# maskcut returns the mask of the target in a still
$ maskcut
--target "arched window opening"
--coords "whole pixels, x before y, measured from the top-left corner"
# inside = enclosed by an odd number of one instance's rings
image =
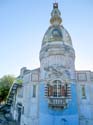
[[[48,101],[48,106],[54,109],[62,109],[67,107],[67,101],[65,100],[70,99],[71,99],[71,88],[69,84],[67,83],[63,83],[59,80],[56,80],[51,83],[46,84],[45,89],[45,96],[47,97]]]
[[[69,84],[65,83],[63,83],[59,80],[56,80],[51,83],[46,84],[45,89],[45,95],[48,99],[48,106],[52,108],[58,109],[62,109],[66,107],[67,105],[66,99],[70,98],[71,96],[70,92],[70,88]]]
[[[56,80],[51,84],[53,85],[47,84],[47,96],[50,97],[66,97],[67,95],[67,84],[63,84],[60,82],[62,81]]]

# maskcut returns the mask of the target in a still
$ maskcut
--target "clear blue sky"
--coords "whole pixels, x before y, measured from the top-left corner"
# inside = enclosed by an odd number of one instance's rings
[[[4,75],[9,74],[19,75],[20,68],[24,66],[25,66],[30,69],[35,69],[33,68],[39,67],[39,53],[43,37],[45,32],[49,26],[50,25],[49,21],[50,17],[50,14],[52,10],[52,3],[56,1],[50,0],[0,0],[0,78]],[[68,31],[70,34],[72,39],[76,54],[76,69],[79,70],[92,70],[93,72],[93,0],[56,0],[59,4],[59,8],[61,12],[64,26]]]

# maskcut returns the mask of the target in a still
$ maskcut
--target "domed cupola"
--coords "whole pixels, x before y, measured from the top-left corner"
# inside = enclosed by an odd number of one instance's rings
[[[48,29],[45,34],[42,42],[42,46],[46,44],[51,42],[60,41],[62,43],[64,43],[68,45],[72,46],[72,43],[71,38],[68,32],[67,31],[61,24],[62,21],[61,14],[58,8],[58,3],[54,3],[53,5],[53,9],[51,15],[50,23],[51,23],[50,27]]]
[[[74,66],[75,68],[74,64],[75,56],[74,47],[73,49],[71,38],[69,34],[65,28],[61,24],[62,20],[60,16],[61,14],[58,8],[58,3],[54,3],[53,5],[53,9],[51,15],[51,20],[50,18],[51,25],[46,32],[43,39],[40,53],[40,64],[41,66],[40,67],[42,71],[43,69],[42,74],[44,75],[43,71],[45,71],[46,67],[48,67],[52,65],[53,66],[57,66],[57,65],[65,68],[68,69],[68,68],[74,71]]]

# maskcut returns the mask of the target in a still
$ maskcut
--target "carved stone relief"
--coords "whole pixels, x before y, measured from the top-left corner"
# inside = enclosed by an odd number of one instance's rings
[[[63,66],[53,65],[54,66],[50,66],[43,69],[46,71],[46,79],[49,78],[50,79],[55,78],[59,78],[59,77],[63,79],[65,81],[66,80],[70,80],[70,74],[68,70],[64,67]]]

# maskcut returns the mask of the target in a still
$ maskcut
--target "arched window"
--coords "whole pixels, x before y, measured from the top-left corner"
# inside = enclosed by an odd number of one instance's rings
[[[58,109],[62,109],[66,107],[67,105],[66,99],[69,97],[70,90],[69,89],[69,85],[65,83],[63,83],[59,80],[56,80],[51,83],[46,84],[45,89],[45,96],[48,97],[48,106],[52,108]]]
[[[48,91],[48,97],[52,97],[50,96],[54,97],[58,97],[67,96],[67,84],[62,84],[60,80],[57,80],[53,81],[52,85],[47,84],[49,85],[47,85]]]

